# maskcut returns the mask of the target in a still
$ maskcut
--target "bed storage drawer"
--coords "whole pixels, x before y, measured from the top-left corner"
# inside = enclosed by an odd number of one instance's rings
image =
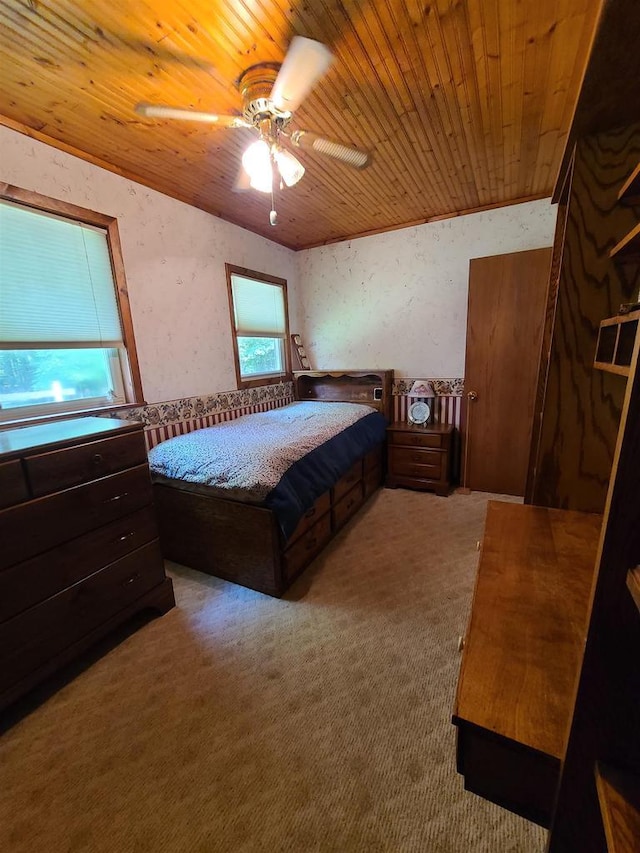
[[[157,538],[158,534],[154,508],[150,505],[132,514],[92,531],[44,553],[0,571],[0,623],[48,598]]]
[[[28,500],[29,496],[28,488],[22,472],[22,466],[20,460],[16,460],[0,464],[0,508],[4,508]]]
[[[31,456],[26,461],[26,468],[34,497],[36,497],[74,485],[103,477],[134,466],[146,463],[146,449],[142,431],[99,441],[87,443],[68,448]]]
[[[343,498],[334,504],[332,511],[333,527],[336,530],[343,526],[357,511],[362,504],[364,499],[363,482],[359,481]]]
[[[158,542],[153,542],[117,561],[34,607],[0,625],[0,693],[45,663],[52,657],[80,639],[92,629],[164,581],[164,571]]]
[[[383,445],[379,445],[369,452],[363,459],[363,471],[365,475],[371,471],[382,466],[383,456]]]
[[[333,488],[333,502],[334,504],[350,491],[356,483],[360,482],[362,478],[362,460],[358,460],[340,480],[336,484]]]
[[[0,540],[4,543],[0,554],[0,569],[37,554],[152,503],[152,490],[147,464],[99,480],[4,510],[0,512]]]
[[[332,534],[330,513],[327,512],[286,550],[283,556],[283,569],[286,580],[290,581],[320,552],[331,538]]]
[[[381,462],[376,466],[365,473],[363,482],[365,499],[366,499],[381,486],[383,474]]]
[[[285,547],[289,546],[298,539],[318,521],[322,515],[326,513],[330,510],[331,506],[330,492],[326,492],[317,499],[311,509],[306,512],[287,541]]]

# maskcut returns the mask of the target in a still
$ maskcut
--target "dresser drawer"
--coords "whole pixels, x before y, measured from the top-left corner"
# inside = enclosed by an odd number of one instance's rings
[[[146,462],[147,458],[142,430],[124,435],[114,437],[28,457],[25,461],[26,468],[34,497],[41,496],[70,486],[100,478]]]
[[[289,538],[287,542],[288,546],[293,543],[313,525],[315,524],[322,515],[330,510],[331,504],[330,493],[326,492],[318,498],[311,509],[306,512]]]
[[[22,466],[20,460],[15,460],[0,464],[0,508],[8,507],[30,499],[27,485],[23,475]]]
[[[75,537],[106,524],[152,503],[152,488],[149,475],[148,466],[144,464],[130,470],[61,492],[0,511],[0,540],[3,544],[0,550],[0,569],[28,559]]]
[[[164,569],[159,545],[155,542],[141,548],[49,599],[0,625],[0,692],[31,673],[35,669],[94,629],[151,589],[165,581]]]
[[[333,488],[333,503],[337,502],[348,492],[352,489],[354,485],[362,479],[362,461],[358,460],[352,467],[336,484]]]
[[[314,524],[293,544],[286,550],[283,556],[283,570],[285,578],[288,582],[299,573],[322,549],[332,536],[330,513],[326,513]]]
[[[146,507],[26,561],[18,563],[0,572],[0,623],[70,586],[154,539],[158,536],[155,515],[153,507]]]
[[[363,484],[361,480],[339,501],[335,503],[332,511],[333,525],[336,530],[345,524],[356,512],[362,504],[364,499]]]
[[[444,444],[445,435],[436,433],[424,433],[404,431],[395,431],[391,430],[389,436],[390,440],[393,445],[398,445],[410,447],[433,448],[442,448]]]

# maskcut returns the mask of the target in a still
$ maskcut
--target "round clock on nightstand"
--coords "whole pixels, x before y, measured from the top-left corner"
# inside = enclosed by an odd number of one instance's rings
[[[427,423],[431,414],[430,407],[425,401],[417,401],[412,403],[408,411],[408,419],[410,423],[418,425],[423,425]]]

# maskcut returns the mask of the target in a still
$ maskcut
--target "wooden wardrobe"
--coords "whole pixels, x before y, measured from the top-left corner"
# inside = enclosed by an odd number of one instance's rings
[[[640,850],[640,390],[638,313],[620,314],[620,305],[640,300],[640,6],[636,0],[611,0],[604,2],[572,125],[555,195],[559,209],[543,335],[525,502],[546,509],[518,508],[524,512],[554,512],[557,519],[582,513],[595,520],[598,535],[594,568],[587,574],[586,620],[574,626],[580,638],[577,661],[565,681],[566,715],[556,768],[548,762],[551,795],[538,821],[549,827],[548,850],[552,853],[629,853]],[[546,614],[535,613],[536,590],[532,591],[517,660],[527,656],[524,640],[540,627],[548,647],[547,661],[563,653]],[[455,713],[465,695],[465,680],[476,678],[468,635]],[[470,632],[486,586],[481,579],[484,553],[480,562]],[[564,539],[562,569],[572,573],[571,540]],[[529,535],[526,550],[534,566],[541,550]],[[523,689],[517,711],[525,719],[528,707]],[[471,730],[468,719],[453,718],[463,732]],[[491,540],[491,555],[501,550],[500,538]],[[512,567],[504,560],[505,576],[515,583]],[[474,765],[490,777],[490,761]],[[575,563],[581,558],[576,540]]]

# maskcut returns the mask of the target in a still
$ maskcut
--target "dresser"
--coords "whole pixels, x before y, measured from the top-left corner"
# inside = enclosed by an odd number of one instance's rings
[[[451,468],[453,425],[440,424],[421,426],[396,421],[387,428],[387,446],[388,460],[386,486],[392,488],[399,486],[410,488],[432,490],[443,496],[449,493],[451,486]]]
[[[108,418],[79,418],[0,432],[0,709],[8,704],[135,613],[148,609],[162,614],[175,605],[171,580],[166,577],[159,543],[142,425]]]

